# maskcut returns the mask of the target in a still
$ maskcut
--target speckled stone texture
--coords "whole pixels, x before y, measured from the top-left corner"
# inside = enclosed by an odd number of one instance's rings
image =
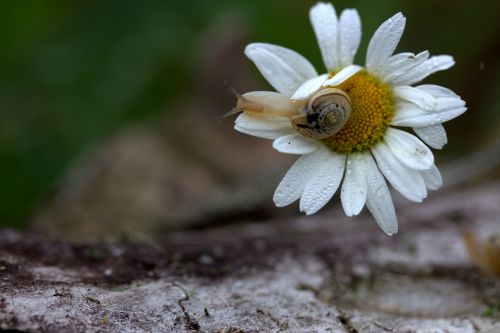
[[[42,236],[7,230],[0,232],[0,328],[32,332],[288,332],[449,332],[500,332],[500,278],[479,271],[470,260],[462,238],[464,231],[474,232],[480,239],[500,231],[500,187],[497,182],[457,190],[438,192],[421,205],[399,204],[400,233],[393,237],[385,237],[368,214],[348,220],[337,207],[311,217],[285,217],[179,232],[161,232],[146,241],[125,241],[88,245],[49,240]]]

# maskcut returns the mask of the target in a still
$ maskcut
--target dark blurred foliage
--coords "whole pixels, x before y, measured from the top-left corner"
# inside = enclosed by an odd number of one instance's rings
[[[208,24],[227,12],[237,12],[249,29],[249,41],[265,41],[289,47],[306,56],[321,72],[323,67],[308,17],[308,9],[315,1],[264,0],[260,1],[190,1],[74,0],[25,0],[0,2],[0,155],[0,224],[19,226],[31,214],[38,201],[48,196],[61,175],[77,156],[122,128],[147,119],[156,114],[174,112],[169,106],[184,98],[189,98],[196,84],[196,62],[204,61],[192,46]],[[357,8],[362,18],[363,40],[356,62],[362,65],[368,40],[379,24],[399,10],[408,17],[405,34],[398,50],[415,52],[427,49],[433,54],[452,54],[458,64],[453,69],[433,76],[431,82],[452,88],[468,102],[469,112],[446,125],[450,143],[437,157],[447,154],[449,159],[471,151],[495,139],[500,115],[500,67],[498,61],[500,53],[500,6],[498,1],[432,0],[334,1],[338,10],[348,7]],[[262,90],[268,86],[262,81],[260,87],[242,87],[249,90]],[[212,82],[223,89],[222,82]]]

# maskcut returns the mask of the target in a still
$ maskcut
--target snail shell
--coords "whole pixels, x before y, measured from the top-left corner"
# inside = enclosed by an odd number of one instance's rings
[[[290,118],[292,124],[296,131],[302,135],[310,138],[321,139],[329,137],[341,130],[347,121],[351,113],[351,103],[348,95],[341,90],[334,88],[327,88],[319,91],[311,97],[302,114],[296,115]]]

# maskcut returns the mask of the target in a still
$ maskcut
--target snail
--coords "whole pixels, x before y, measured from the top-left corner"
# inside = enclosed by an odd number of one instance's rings
[[[341,90],[334,88],[327,88],[319,91],[311,97],[303,113],[291,117],[291,122],[294,128],[302,135],[309,138],[322,139],[329,137],[341,130],[349,118],[351,111],[350,97]]]
[[[475,263],[478,267],[487,272],[500,276],[500,233],[493,234],[488,239],[484,240],[479,238],[473,233],[469,231],[463,234],[463,238],[466,248],[473,263]]]
[[[347,94],[341,90],[336,88],[324,88],[313,94],[308,101],[292,100],[287,96],[279,93],[259,91],[247,93],[243,95],[239,94],[235,89],[229,86],[238,99],[236,107],[222,117],[223,118],[242,112],[249,112],[259,114],[264,114],[289,118],[292,125],[298,133],[308,138],[323,139],[331,136],[341,130],[347,121],[351,113],[351,102]]]

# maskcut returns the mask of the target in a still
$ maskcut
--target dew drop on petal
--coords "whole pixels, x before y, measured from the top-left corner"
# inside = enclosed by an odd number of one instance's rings
[[[382,185],[378,187],[376,191],[376,195],[379,197],[384,197],[387,192],[386,188]]]

